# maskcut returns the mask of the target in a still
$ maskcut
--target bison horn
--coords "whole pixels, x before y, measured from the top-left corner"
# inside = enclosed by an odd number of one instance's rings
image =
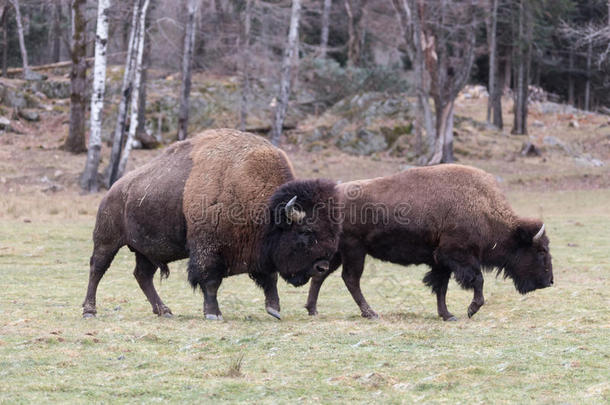
[[[533,238],[533,242],[538,242],[544,233],[545,229],[545,225],[543,223],[540,229],[537,233]]]
[[[295,207],[296,199],[297,201],[297,196],[294,196],[286,205],[285,209],[287,218],[291,221],[298,221],[302,220],[305,216],[305,213],[299,210]]]

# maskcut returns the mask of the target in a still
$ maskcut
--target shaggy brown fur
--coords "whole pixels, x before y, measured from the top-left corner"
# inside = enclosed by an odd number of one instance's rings
[[[405,265],[414,264],[427,264],[432,268],[423,280],[437,295],[438,314],[445,320],[456,320],[446,307],[445,298],[449,277],[453,274],[457,282],[464,288],[474,289],[474,297],[467,314],[471,317],[484,303],[482,291],[483,283],[482,269],[496,268],[512,279],[519,292],[524,293],[551,285],[553,281],[551,258],[548,247],[548,239],[545,234],[537,241],[532,240],[543,224],[539,221],[516,216],[492,176],[478,169],[459,165],[440,165],[431,167],[416,168],[387,177],[343,183],[337,187],[345,199],[343,229],[339,253],[331,263],[331,271],[343,263],[343,278],[364,317],[376,317],[360,291],[360,281],[366,254],[383,260]],[[311,315],[317,314],[316,305],[319,289],[327,274],[313,278],[306,307]]]
[[[189,257],[188,277],[193,287],[199,286],[204,294],[204,311],[208,319],[222,318],[215,294],[223,277],[247,272],[265,292],[267,312],[279,318],[279,299],[277,295],[277,271],[295,286],[315,272],[328,271],[328,261],[337,250],[340,225],[331,222],[330,213],[336,194],[334,182],[318,180],[295,181],[291,164],[285,154],[259,136],[225,129],[207,131],[191,139],[173,144],[159,157],[126,175],[111,188],[100,204],[93,236],[94,244],[87,296],[83,304],[85,317],[96,314],[95,299],[97,285],[120,247],[126,245],[136,253],[135,277],[157,315],[171,315],[171,311],[158,296],[152,281],[157,268],[161,268],[162,276],[170,274],[166,263]],[[295,196],[299,217],[305,216],[309,221],[291,222],[282,208]],[[323,214],[314,218],[310,207],[331,201]],[[306,230],[313,232],[315,239],[301,244],[298,236]]]

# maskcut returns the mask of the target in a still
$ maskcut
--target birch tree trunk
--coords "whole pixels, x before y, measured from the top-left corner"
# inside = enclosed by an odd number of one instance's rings
[[[128,44],[127,45],[127,53],[121,92],[121,98],[119,104],[116,123],[113,137],[113,141],[108,173],[108,188],[118,179],[119,166],[124,140],[126,116],[133,84],[135,56],[135,46],[136,32],[138,28],[141,0],[134,0],[133,12]]]
[[[28,60],[27,50],[25,46],[22,18],[20,8],[19,0],[10,0],[15,10],[16,21],[18,34],[18,38],[20,47],[21,56],[23,67],[23,75],[24,79],[28,80],[32,79],[32,73],[29,67]]]
[[[178,120],[178,132],[177,136],[178,140],[182,140],[186,139],[188,130],[189,106],[189,100],[191,85],[191,77],[193,53],[195,38],[196,14],[199,0],[187,0],[187,21],[184,40],[182,67],[182,75],[181,98]]]
[[[248,104],[250,93],[250,74],[249,70],[250,48],[251,11],[252,4],[252,0],[246,0],[246,6],[244,14],[244,19],[241,42],[242,48],[241,75],[242,73],[241,84],[240,122],[239,127],[240,131],[244,131],[246,127],[248,112]]]
[[[99,0],[98,4],[98,8],[96,32],[93,89],[91,100],[91,117],[89,144],[85,169],[81,178],[81,187],[90,192],[97,192],[99,188],[98,177],[98,168],[100,159],[101,147],[101,136],[102,112],[104,99],[106,71],[108,35],[110,0]]]
[[[281,70],[280,87],[280,91],[275,111],[275,118],[272,126],[271,141],[275,146],[279,145],[286,113],[290,92],[291,73],[294,54],[297,48],[298,34],[301,6],[301,0],[292,0],[291,14],[288,41],[284,54]]]
[[[85,13],[86,0],[72,0],[71,6],[72,22],[72,30],[71,53],[72,66],[70,75],[71,79],[70,114],[69,134],[63,146],[64,149],[73,153],[81,153],[86,151],[85,140],[86,85],[86,40],[85,32],[86,24]]]
[[[321,27],[321,32],[320,55],[321,58],[326,58],[328,42],[329,33],[329,29],[330,13],[332,4],[332,0],[324,0],[322,16]]]
[[[139,96],[140,94],[139,89],[141,81],[143,52],[144,50],[144,41],[146,33],[145,28],[145,22],[149,0],[145,0],[139,15],[139,21],[135,44],[136,50],[135,73],[133,87],[131,94],[131,110],[129,130],[124,150],[119,163],[118,172],[119,179],[124,173],[130,152],[132,148],[138,124]]]

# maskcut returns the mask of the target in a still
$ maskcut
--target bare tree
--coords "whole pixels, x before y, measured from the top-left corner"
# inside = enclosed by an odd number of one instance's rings
[[[275,109],[275,118],[272,127],[271,140],[274,145],[279,145],[288,104],[290,93],[290,84],[291,80],[292,64],[297,47],[301,7],[301,0],[292,0],[291,14],[288,38],[288,41],[284,53],[281,70],[280,87],[279,95]]]
[[[359,64],[364,44],[365,34],[364,22],[365,20],[367,0],[344,0],[344,4],[348,20],[348,63],[355,65]]]
[[[528,88],[530,76],[531,48],[531,44],[533,33],[533,22],[531,12],[531,6],[527,0],[519,0],[519,8],[517,25],[518,41],[515,49],[516,51],[513,59],[516,64],[515,101],[514,112],[514,118],[513,127],[511,131],[512,134],[527,134],[528,94]]]
[[[436,121],[435,137],[433,153],[427,164],[434,164],[453,161],[453,120],[455,99],[468,80],[474,60],[475,42],[475,34],[478,23],[478,19],[473,0],[466,2],[451,2],[447,0],[438,0],[438,2],[426,2],[418,0],[419,18],[421,23],[423,50],[426,69],[430,77],[430,94],[434,101]]]
[[[178,121],[178,140],[182,140],[186,139],[188,130],[189,100],[191,85],[191,77],[193,53],[195,39],[196,17],[197,9],[199,4],[199,0],[187,0],[187,22],[185,31],[182,66],[182,75],[181,98]]]
[[[123,147],[127,111],[129,104],[133,82],[136,48],[135,43],[141,9],[141,0],[133,0],[133,9],[130,33],[127,48],[127,54],[121,91],[121,97],[119,103],[116,123],[114,133],[110,161],[108,171],[108,186],[110,187],[119,177],[119,165]]]
[[[587,45],[586,64],[586,77],[585,86],[584,105],[584,109],[588,112],[591,108],[591,79],[592,73],[591,68],[593,53],[593,42],[589,41]]]
[[[246,0],[246,6],[244,11],[243,20],[242,35],[240,39],[242,48],[241,53],[241,94],[239,130],[245,131],[248,112],[248,103],[250,92],[250,76],[249,67],[251,34],[250,36],[251,26],[252,0]]]
[[[72,36],[71,53],[72,65],[70,77],[71,81],[70,114],[69,134],[63,146],[64,149],[73,153],[81,153],[86,151],[85,142],[85,123],[86,101],[86,71],[87,67],[86,60],[86,21],[84,13],[85,12],[86,0],[72,0],[71,7],[72,19]]]
[[[321,59],[326,57],[328,43],[330,14],[332,4],[332,0],[324,0],[323,7],[321,26],[321,31],[320,54]]]
[[[118,172],[119,179],[124,173],[131,149],[132,149],[138,123],[139,97],[140,93],[139,89],[141,82],[142,68],[142,64],[144,48],[144,42],[146,33],[145,26],[146,15],[149,4],[149,0],[144,0],[139,16],[138,30],[136,32],[135,46],[136,48],[135,73],[132,92],[131,93],[131,112],[129,129],[123,152],[119,163]]]
[[[85,169],[81,178],[81,187],[90,192],[97,192],[99,188],[98,179],[98,168],[100,159],[101,147],[101,136],[102,116],[105,88],[108,33],[109,20],[108,15],[110,7],[110,0],[99,0],[98,5],[97,23],[96,30],[93,90],[91,98],[91,112],[90,116],[91,122],[90,128],[89,145]]]
[[[8,37],[8,19],[9,7],[5,4],[4,4],[1,11],[1,16],[0,23],[2,24],[3,36],[3,42],[2,65],[2,74],[5,78],[7,76],[8,64],[8,50],[9,46]]]
[[[33,78],[28,62],[28,58],[27,51],[25,44],[24,36],[24,32],[21,13],[20,8],[19,0],[10,0],[15,10],[15,14],[17,26],[18,36],[20,48],[23,67],[23,75],[26,80],[29,80]]]
[[[409,58],[413,65],[415,75],[416,107],[417,111],[414,124],[414,129],[416,137],[416,153],[420,156],[423,152],[423,137],[422,132],[425,131],[429,138],[428,149],[432,149],[435,137],[431,111],[429,101],[429,79],[426,70],[422,45],[422,32],[420,22],[419,9],[413,0],[393,0],[393,5],[398,17],[403,37],[405,38],[406,47]]]
[[[51,61],[56,63],[60,61],[61,43],[61,30],[62,8],[62,1],[56,1],[53,7],[53,26],[51,31],[52,33],[52,40]]]
[[[496,40],[498,5],[499,0],[490,0],[491,4],[490,11],[487,21],[487,32],[489,51],[489,72],[488,91],[487,122],[491,124],[493,110],[498,108],[498,106],[493,104],[496,99],[495,95],[497,84],[498,67],[497,60],[497,49]]]

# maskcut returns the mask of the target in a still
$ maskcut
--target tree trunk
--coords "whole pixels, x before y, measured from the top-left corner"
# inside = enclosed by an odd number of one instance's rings
[[[72,37],[71,52],[72,66],[70,75],[71,79],[70,114],[69,134],[63,146],[64,149],[73,153],[81,153],[86,151],[85,140],[86,89],[87,84],[86,79],[86,38],[85,34],[86,22],[84,14],[86,4],[86,0],[72,0],[71,8],[72,20]]]
[[[148,135],[146,131],[146,115],[147,93],[147,88],[148,70],[151,58],[151,40],[150,36],[145,36],[142,67],[142,73],[140,87],[138,118],[138,125],[136,131],[136,137],[142,144],[144,148],[151,148],[157,145]],[[147,30],[150,26],[150,17],[154,9],[155,2],[150,4],[150,9],[147,14],[144,29]]]
[[[129,130],[124,150],[119,163],[118,174],[119,179],[124,173],[131,149],[132,149],[138,123],[139,97],[140,93],[139,90],[141,81],[143,53],[144,49],[144,41],[146,33],[145,24],[149,0],[144,0],[139,17],[139,21],[135,44],[136,51],[135,72],[130,104],[131,104],[131,112]]]
[[[326,58],[328,42],[329,33],[329,29],[330,13],[332,4],[332,0],[324,0],[323,7],[321,26],[321,31],[320,54],[320,58]]]
[[[359,4],[355,4],[353,0],[344,0],[344,4],[348,20],[348,42],[347,46],[348,54],[348,63],[355,67],[359,64],[361,56],[364,39],[364,31],[363,22],[367,0],[361,0]]]
[[[241,54],[242,58],[241,63],[241,91],[240,114],[240,119],[239,128],[242,132],[246,128],[248,112],[248,101],[250,97],[250,74],[249,69],[250,49],[251,8],[253,0],[246,0],[246,7],[244,13],[244,21],[242,31],[241,45],[242,47]]]
[[[135,43],[138,29],[139,15],[141,11],[141,0],[133,0],[134,2],[128,43],[126,44],[127,48],[127,54],[126,59],[120,99],[114,133],[110,160],[108,170],[108,187],[112,186],[119,177],[119,164],[123,149],[126,120],[126,116],[129,104],[133,82],[136,47]]]
[[[496,75],[497,80],[495,81],[494,90],[490,96],[492,99],[492,123],[496,128],[501,129],[503,128],[502,105],[502,97],[504,88],[503,77],[500,73],[499,68],[499,63],[496,62]],[[496,56],[496,61],[498,59]]]
[[[96,31],[95,56],[93,86],[93,90],[91,98],[91,117],[89,144],[85,169],[81,178],[81,187],[90,192],[97,192],[99,188],[98,177],[98,168],[100,159],[101,147],[101,137],[102,115],[105,87],[107,52],[110,0],[99,0]]]
[[[490,24],[488,24],[489,50],[489,75],[488,94],[487,117],[487,122],[490,123],[491,121],[494,105],[493,100],[496,84],[497,70],[497,55],[496,36],[498,0],[491,0],[492,5],[490,19]]]
[[[529,73],[529,68],[531,56],[531,46],[532,24],[529,7],[526,0],[521,0],[519,6],[518,37],[519,43],[516,48],[517,50],[517,72],[514,113],[514,121],[511,133],[519,135],[527,135],[528,95]]]
[[[177,136],[178,140],[182,140],[186,139],[188,130],[189,106],[189,99],[191,84],[191,75],[193,54],[195,35],[195,29],[196,21],[195,17],[198,5],[198,0],[188,0],[187,9],[187,20],[185,32],[182,65],[182,75],[181,98],[178,120],[178,132]]]
[[[62,9],[62,5],[61,1],[57,1],[53,9],[53,28],[52,30],[53,34],[52,41],[51,62],[56,63],[60,61],[61,43],[61,29]]]
[[[9,30],[8,19],[9,7],[5,5],[2,11],[2,21],[1,21],[3,29],[3,41],[2,64],[2,75],[7,78],[8,62],[8,49],[9,45],[8,38],[8,28]]]
[[[436,126],[436,131],[437,135],[434,146],[434,152],[428,163],[429,165],[433,165],[441,163],[449,163],[454,161],[453,154],[453,109],[454,101],[452,100],[445,104],[444,105],[442,100],[435,98]]]
[[[575,89],[573,72],[574,70],[574,51],[570,47],[569,54],[569,60],[568,83],[568,104],[574,106],[575,102],[575,96],[574,98],[575,93],[574,91]]]
[[[592,41],[589,41],[587,48],[587,58],[586,63],[587,75],[585,85],[584,108],[586,111],[590,111],[591,107],[591,77],[592,71],[591,73],[592,51]]]
[[[18,36],[21,54],[22,63],[23,67],[23,73],[24,79],[29,80],[33,77],[29,67],[28,60],[27,50],[25,45],[24,34],[23,29],[22,18],[20,10],[19,0],[10,0],[15,10],[15,14],[17,26]]]
[[[502,89],[503,93],[507,93],[511,88],[512,72],[512,49],[509,49],[507,53],[506,52],[506,57],[504,63],[504,88]]]
[[[272,127],[271,140],[274,145],[279,145],[286,113],[290,92],[290,87],[292,64],[294,54],[297,48],[298,34],[301,6],[301,0],[292,0],[291,16],[289,29],[288,42],[284,54],[281,70],[280,87],[280,91],[275,110],[275,118]]]

